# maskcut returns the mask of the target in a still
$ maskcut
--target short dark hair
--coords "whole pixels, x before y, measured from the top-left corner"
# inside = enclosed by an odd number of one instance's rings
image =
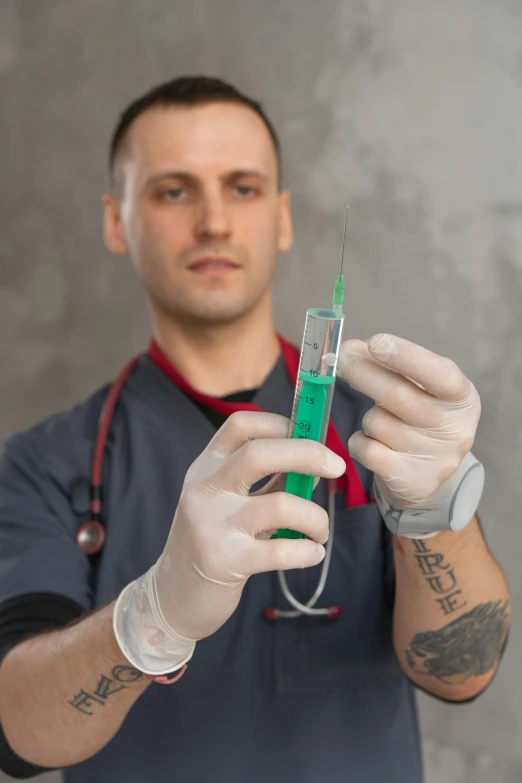
[[[278,136],[261,103],[244,94],[231,84],[217,78],[197,75],[180,77],[155,86],[130,104],[121,114],[112,135],[109,150],[109,171],[112,180],[118,155],[123,146],[129,128],[138,117],[149,109],[156,107],[183,106],[194,106],[220,102],[244,105],[256,112],[262,119],[271,137],[276,153],[279,172],[279,180],[281,180],[281,150]]]

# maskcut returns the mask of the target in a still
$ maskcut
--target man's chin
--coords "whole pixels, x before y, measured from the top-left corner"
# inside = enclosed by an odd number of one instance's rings
[[[176,322],[189,324],[194,326],[205,327],[215,327],[227,325],[242,320],[252,309],[252,305],[246,307],[245,303],[233,303],[227,303],[215,304],[205,303],[186,303],[175,306],[171,304],[168,308],[162,307],[163,315]]]

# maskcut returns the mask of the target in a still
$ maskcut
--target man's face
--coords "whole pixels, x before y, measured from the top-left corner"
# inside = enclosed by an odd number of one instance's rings
[[[153,108],[137,118],[130,130],[120,163],[121,193],[105,197],[105,237],[108,247],[116,253],[129,253],[146,290],[153,309],[178,320],[217,324],[235,320],[251,310],[268,294],[277,252],[288,250],[292,241],[288,193],[279,193],[277,159],[271,138],[261,118],[247,107],[230,103],[215,103],[194,107]]]

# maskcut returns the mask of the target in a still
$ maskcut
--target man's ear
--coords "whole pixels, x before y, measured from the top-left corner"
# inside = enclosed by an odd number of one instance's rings
[[[290,191],[282,191],[279,195],[279,228],[277,248],[279,252],[286,252],[292,247],[293,241],[293,233],[290,202]]]
[[[128,254],[129,250],[124,227],[121,215],[121,202],[117,197],[111,194],[104,195],[102,200],[104,207],[104,217],[103,234],[106,247],[113,253],[117,255],[124,255]]]

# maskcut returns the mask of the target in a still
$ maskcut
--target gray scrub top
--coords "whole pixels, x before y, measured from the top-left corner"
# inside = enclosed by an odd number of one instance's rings
[[[389,534],[383,531],[376,504],[345,509],[339,495],[330,574],[320,604],[340,603],[345,611],[340,621],[306,617],[269,623],[261,615],[266,605],[286,606],[273,572],[250,577],[237,610],[217,633],[198,643],[184,678],[169,687],[153,683],[131,709],[116,736],[97,755],[63,772],[66,783],[140,783],[157,781],[247,783],[421,783],[422,773],[413,686],[401,671],[392,646],[393,560]],[[124,389],[111,428],[104,468],[104,487],[108,537],[96,568],[75,544],[76,530],[88,517],[88,483],[98,416],[107,392],[106,387],[69,411],[52,417],[6,442],[0,473],[0,602],[28,593],[55,593],[74,600],[88,611],[117,596],[121,589],[148,569],[163,550],[187,469],[216,431],[204,414],[145,355]],[[358,428],[372,401],[338,381],[331,416],[344,442]],[[267,411],[290,415],[293,389],[281,358],[252,401]],[[316,588],[320,567],[287,572],[288,583],[299,600],[306,601]],[[356,463],[364,487],[370,493],[372,474]],[[324,506],[326,498],[323,480],[313,498]]]

